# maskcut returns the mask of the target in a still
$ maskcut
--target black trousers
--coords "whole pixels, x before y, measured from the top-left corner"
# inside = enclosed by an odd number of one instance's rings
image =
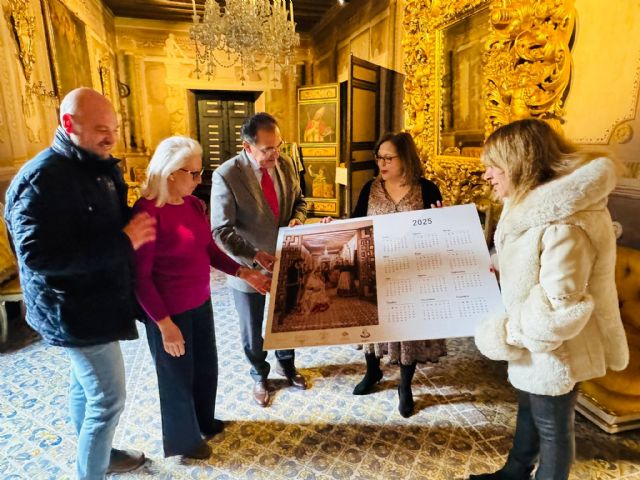
[[[202,306],[171,317],[173,321],[180,329],[185,341],[185,355],[178,357],[170,356],[164,349],[160,330],[153,321],[147,320],[146,327],[148,343],[155,363],[158,380],[162,424],[164,457],[191,453],[202,441],[202,434],[212,433],[218,380],[218,361],[211,301],[207,300]]]
[[[241,337],[244,353],[251,366],[250,373],[254,381],[265,380],[268,376],[270,369],[270,364],[266,361],[267,353],[263,348],[263,340],[262,331],[265,302],[265,296],[258,293],[246,293],[232,288],[236,309],[238,313]],[[292,373],[295,369],[294,363],[295,355],[294,350],[276,350],[275,355],[285,372]]]

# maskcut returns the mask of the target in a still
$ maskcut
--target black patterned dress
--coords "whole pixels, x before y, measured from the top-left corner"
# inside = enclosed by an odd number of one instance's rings
[[[384,187],[384,181],[377,177],[365,185],[361,191],[357,206],[351,217],[370,216],[424,209],[442,199],[440,192],[434,184],[425,179],[421,179],[420,183],[413,186],[409,192],[397,203],[392,200]],[[389,363],[399,363],[403,365],[409,365],[415,362],[438,362],[440,357],[447,354],[445,339],[399,342],[389,342],[373,344],[364,344],[365,353],[375,354],[377,358],[382,358],[385,354],[389,354]]]

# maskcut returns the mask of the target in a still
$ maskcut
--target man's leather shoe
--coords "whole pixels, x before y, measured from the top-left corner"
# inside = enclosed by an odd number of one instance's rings
[[[112,448],[110,454],[110,459],[107,471],[107,473],[125,473],[136,469],[145,463],[145,456],[143,452],[132,450],[121,450]]]
[[[259,380],[255,382],[253,389],[253,393],[254,399],[258,405],[265,408],[268,404],[270,399],[269,386],[267,380]]]
[[[298,389],[303,390],[307,389],[307,384],[305,379],[298,371],[294,369],[292,374],[290,374],[283,369],[281,365],[277,364],[275,369],[276,373],[287,378],[289,384],[293,386]]]

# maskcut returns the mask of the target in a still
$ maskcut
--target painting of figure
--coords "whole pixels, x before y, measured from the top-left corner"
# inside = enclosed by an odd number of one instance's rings
[[[336,107],[335,103],[314,103],[312,104],[299,104],[300,143],[331,143],[336,142]]]
[[[45,8],[48,8],[50,21],[47,22],[48,36],[51,45],[54,58],[54,67],[59,99],[64,97],[67,93],[75,88],[84,86],[93,88],[91,71],[85,26],[83,22],[77,17],[59,0],[45,0]]]
[[[335,160],[326,161],[326,160],[319,161],[315,159],[305,159],[305,196],[309,198],[335,198],[336,190],[335,180],[336,164]]]
[[[356,327],[363,328],[378,324],[377,299],[372,223],[368,220],[357,227],[343,227],[336,223],[333,232],[293,233],[285,235],[276,280],[277,290],[271,294],[276,298],[271,329],[272,333]]]

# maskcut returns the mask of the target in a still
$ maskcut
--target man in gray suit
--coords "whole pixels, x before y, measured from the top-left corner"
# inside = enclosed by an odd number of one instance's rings
[[[241,131],[243,149],[240,154],[224,163],[212,175],[211,211],[212,229],[216,241],[239,262],[248,266],[259,267],[271,272],[275,261],[274,257],[279,227],[301,225],[306,218],[307,206],[300,188],[298,176],[290,159],[279,155],[283,143],[277,122],[274,117],[266,113],[258,113],[244,121]],[[232,289],[240,323],[241,336],[245,355],[251,366],[250,373],[254,380],[253,396],[256,402],[263,407],[268,405],[270,398],[268,379],[270,364],[266,361],[267,353],[263,349],[262,329],[265,298],[238,278],[229,277],[229,284]],[[300,389],[307,389],[306,380],[297,371],[294,364],[294,350],[279,350],[275,352],[278,362],[275,372],[286,377],[290,385]]]

